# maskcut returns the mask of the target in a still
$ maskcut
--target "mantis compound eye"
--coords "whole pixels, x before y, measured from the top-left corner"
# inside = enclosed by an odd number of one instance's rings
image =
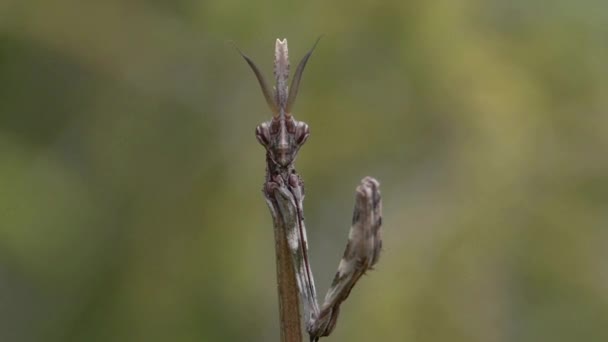
[[[256,127],[256,137],[260,144],[264,146],[268,146],[270,142],[270,135],[269,131],[268,126],[266,123],[262,123]]]
[[[300,145],[304,144],[310,134],[309,128],[307,124],[303,122],[298,122],[296,127],[295,136],[296,142]]]

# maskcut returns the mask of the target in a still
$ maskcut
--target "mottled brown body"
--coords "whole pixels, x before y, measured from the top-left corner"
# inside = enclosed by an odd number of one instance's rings
[[[271,91],[265,79],[253,61],[248,57],[241,53],[256,75],[267,103],[273,114],[272,119],[259,125],[256,129],[256,137],[266,150],[267,169],[263,192],[273,218],[277,261],[277,277],[279,292],[279,304],[281,319],[281,341],[296,342],[301,341],[298,294],[303,301],[306,320],[306,328],[312,341],[316,341],[322,336],[328,336],[336,325],[340,305],[348,296],[354,285],[361,276],[376,263],[381,247],[381,202],[378,188],[379,183],[371,177],[364,178],[357,190],[355,211],[348,244],[334,280],[321,310],[319,310],[312,271],[309,263],[307,239],[303,216],[304,187],[301,178],[296,171],[294,164],[298,152],[309,136],[308,124],[296,120],[290,112],[295,101],[304,68],[315,46],[308,52],[299,64],[294,74],[290,89],[287,85],[289,72],[287,40],[277,40],[275,50],[274,74],[276,82],[275,91]]]

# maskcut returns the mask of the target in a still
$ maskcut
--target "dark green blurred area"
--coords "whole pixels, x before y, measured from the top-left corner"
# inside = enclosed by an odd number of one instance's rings
[[[326,341],[535,341],[608,341],[608,62],[608,4],[604,1],[404,1],[350,2],[144,1],[3,0],[0,9],[0,341],[279,341],[272,222],[260,191],[264,173],[264,153],[252,134],[256,125],[270,117],[253,74],[227,41],[233,40],[270,75],[275,38],[287,37],[294,65],[320,34],[325,34],[305,72],[295,114],[310,125],[312,133],[298,160],[298,169],[307,183],[306,215],[312,264],[321,298],[330,283],[345,244],[353,203],[354,188],[363,176],[373,175],[381,181],[384,201],[385,249],[377,269],[359,283],[346,303],[334,334]]]

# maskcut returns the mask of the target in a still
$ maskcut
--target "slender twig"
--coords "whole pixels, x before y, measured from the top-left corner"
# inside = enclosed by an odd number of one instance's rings
[[[299,293],[293,268],[291,262],[291,257],[286,237],[283,223],[274,221],[274,226],[276,261],[277,285],[278,290],[280,329],[281,341],[286,342],[302,342]],[[273,208],[270,202],[268,207]],[[274,219],[279,216],[273,215]]]
[[[300,62],[293,76],[291,87],[287,86],[290,67],[289,63],[287,41],[276,39],[274,73],[276,84],[274,93],[253,61],[237,49],[245,59],[256,75],[264,96],[273,114],[272,119],[259,125],[256,129],[256,137],[266,150],[266,176],[263,193],[273,218],[275,240],[281,335],[281,342],[301,342],[300,298],[303,302],[306,327],[311,341],[317,341],[320,337],[330,335],[336,324],[341,303],[345,300],[360,277],[377,262],[381,248],[381,201],[378,182],[370,177],[365,177],[357,188],[355,208],[347,246],[335,277],[322,305],[319,310],[312,272],[309,262],[307,241],[303,215],[304,190],[302,181],[295,169],[294,163],[298,152],[309,136],[308,124],[296,120],[291,113],[297,94],[303,71],[318,41]]]

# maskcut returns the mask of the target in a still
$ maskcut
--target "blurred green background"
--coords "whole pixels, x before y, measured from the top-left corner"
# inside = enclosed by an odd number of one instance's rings
[[[307,185],[306,214],[312,262],[319,292],[323,298],[341,256],[352,213],[354,189],[363,176],[373,175],[381,181],[384,201],[385,249],[377,269],[359,283],[344,306],[336,330],[326,341],[608,341],[608,94],[608,4],[604,1],[300,1],[162,1],[2,0],[0,12],[0,341],[279,341],[272,222],[261,193],[265,165],[263,150],[254,137],[254,126],[270,117],[253,74],[227,41],[233,40],[270,75],[275,38],[288,37],[292,61],[295,65],[320,34],[325,35],[307,67],[294,114],[311,125],[311,137],[300,153],[297,166]]]

